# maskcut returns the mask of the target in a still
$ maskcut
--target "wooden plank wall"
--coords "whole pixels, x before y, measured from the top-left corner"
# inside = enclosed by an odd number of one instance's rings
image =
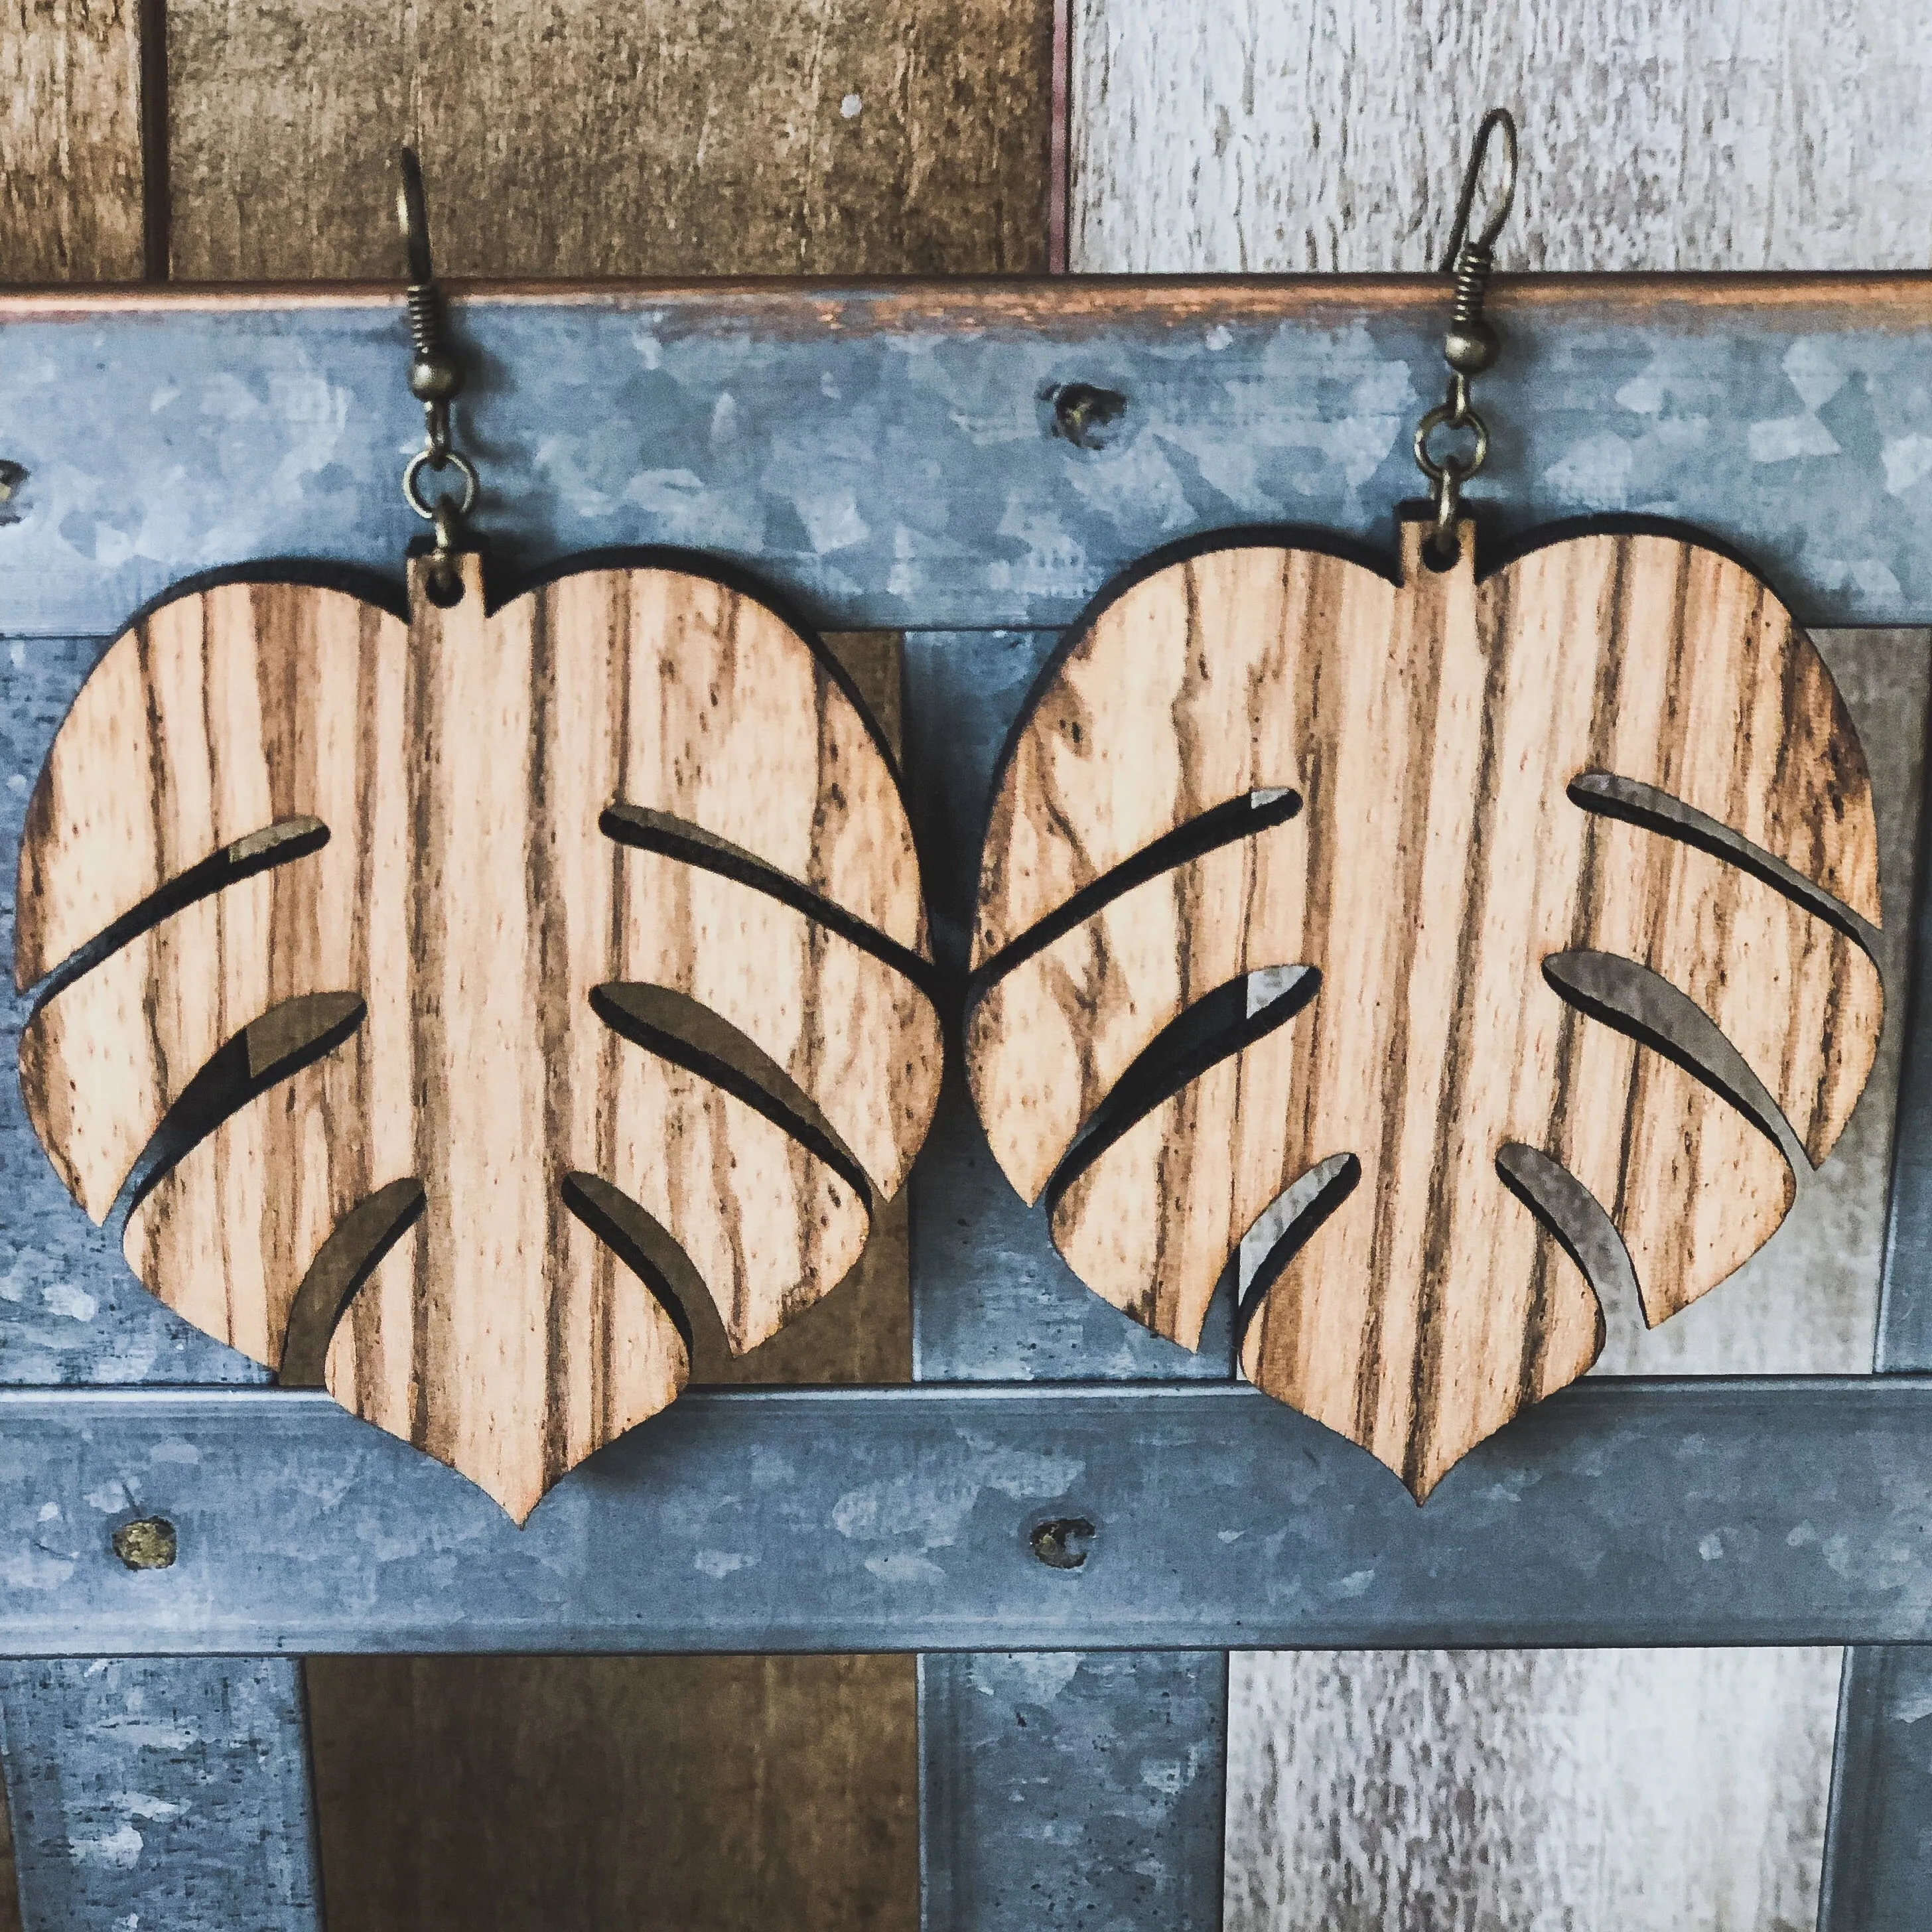
[[[450,273],[962,272],[1046,266],[1053,0],[717,0],[605,8],[590,0],[486,0],[460,8],[380,0],[0,0],[0,280],[392,274],[386,150],[406,135],[424,151],[442,264]],[[1070,266],[1088,271],[1423,268],[1435,258],[1467,130],[1490,99],[1514,104],[1526,126],[1524,187],[1505,263],[1576,268],[1916,266],[1932,258],[1932,53],[1913,10],[1883,1],[1456,0],[1062,0],[1071,10]],[[1288,1928],[1798,1926],[1814,1885],[1834,1652],[1733,1656],[1260,1658],[1238,1666],[1228,1863],[1230,1926]],[[311,1678],[334,1926],[910,1924],[914,1909],[910,1670],[899,1660],[429,1660],[318,1664]],[[1644,1365],[1700,1370],[1864,1366],[1870,1346],[1871,1190],[1884,1156],[1868,1106],[1841,1224],[1814,1231],[1808,1254],[1836,1257],[1821,1298],[1804,1258],[1661,1330]],[[884,1379],[904,1374],[903,1250],[886,1243],[855,1282],[747,1366],[772,1378]],[[1912,644],[1880,638],[1834,646],[1848,679],[1890,682]],[[1918,758],[1913,734],[1894,749],[1889,811],[1903,812]],[[855,1354],[847,1297],[879,1316]]]
[[[1074,0],[1070,266],[1093,272],[1425,269],[1439,259],[1469,134],[1490,102],[1511,104],[1523,126],[1522,190],[1498,256],[1504,266],[1585,270],[1918,267],[1932,257],[1932,153],[1913,134],[1932,110],[1932,45],[1919,13],[1876,0]],[[1690,1924],[1740,1932],[1809,1927],[1814,1920],[1840,1653],[1816,1649],[1772,1652],[1289,1654],[1237,1658],[1232,1676],[1226,1924],[1237,1932],[1378,1932],[1388,1925],[1572,1932],[1658,1932]],[[1738,1278],[1604,1368],[1628,1372],[1863,1372],[1870,1366],[1894,1060],[1876,1080],[1817,1198]],[[1844,634],[1822,641],[1868,740],[1886,818],[1888,917],[1907,890],[1922,734],[1927,640],[1921,634]]]
[[[1042,272],[1046,262],[1052,0],[818,0],[775,9],[732,0],[609,8],[590,0],[490,0],[459,8],[383,0],[170,1],[162,8],[67,0],[0,0],[0,280],[388,277],[399,272],[390,148],[407,138],[424,156],[440,268],[447,273],[533,275]],[[912,1928],[917,1916],[916,1712],[912,1659],[316,1659],[308,1672],[332,1932],[556,1927]],[[903,1204],[886,1215],[855,1276],[754,1354],[734,1364],[710,1336],[694,1381],[892,1382],[910,1375]],[[895,739],[898,692],[896,639],[833,640]],[[0,1932],[14,1906],[10,1869],[0,1887]]]

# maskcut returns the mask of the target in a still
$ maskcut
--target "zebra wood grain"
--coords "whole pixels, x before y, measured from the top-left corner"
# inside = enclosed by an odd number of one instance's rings
[[[346,1406],[463,1471],[519,1520],[582,1457],[675,1398],[688,1368],[679,1292],[710,1292],[734,1350],[751,1348],[838,1283],[865,1246],[873,1203],[897,1191],[935,1104],[941,1057],[936,1013],[913,979],[927,946],[916,857],[889,760],[830,663],[765,608],[711,580],[658,568],[568,574],[487,616],[475,558],[456,606],[439,609],[414,574],[410,623],[338,590],[292,584],[230,584],[163,604],[112,646],[64,722],[30,808],[22,854],[16,976],[24,988],[57,974],[22,1039],[22,1084],[36,1128],[76,1198],[98,1221],[125,1198],[128,1258],[147,1286],[200,1327],[276,1366],[298,1300],[357,1282],[330,1233],[378,1192],[412,1179],[330,1344],[326,1384]],[[626,844],[612,829],[620,812],[678,832],[698,861]],[[185,905],[175,898],[212,857],[229,869]],[[166,1122],[175,1142],[145,1192],[150,1142]],[[232,1084],[206,1106],[198,1096],[218,1069]]]
[[[968,1069],[995,1156],[1023,1196],[1047,1195],[1056,1245],[1090,1287],[1162,1334],[1191,1347],[1228,1260],[1258,1217],[1318,1162],[1352,1154],[1360,1179],[1257,1298],[1242,1346],[1244,1370],[1265,1389],[1370,1448],[1423,1498],[1460,1456],[1522,1406],[1581,1376],[1603,1346],[1598,1299],[1549,1220],[1502,1184],[1497,1157],[1511,1145],[1547,1154],[1588,1188],[1622,1238],[1653,1324],[1716,1286],[1767,1240],[1849,1118],[1876,1050],[1882,988],[1866,946],[1879,922],[1876,823],[1857,736],[1816,650],[1741,564],[1675,536],[1599,534],[1548,544],[1478,579],[1468,529],[1454,568],[1430,568],[1408,524],[1399,584],[1343,556],[1258,545],[1215,550],[1158,570],[1102,604],[1032,701],[998,784],[982,863]],[[1610,1025],[1544,973],[1598,954],[1634,962],[1684,992],[1730,1042],[1789,1124],[1791,1154],[1648,1024]],[[1130,1124],[1081,1138],[1125,1077],[1143,1080],[1162,1030],[1211,993],[1249,979],[1247,1032],[1123,1106]],[[1586,810],[1569,788],[1607,773],[1715,820],[1720,841]],[[1268,970],[1309,966],[1322,976],[1306,1006],[1265,1031]],[[1152,872],[1136,855],[1232,808],[1222,843]]]

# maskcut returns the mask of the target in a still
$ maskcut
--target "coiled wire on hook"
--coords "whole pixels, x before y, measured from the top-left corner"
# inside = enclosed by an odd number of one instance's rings
[[[418,157],[407,147],[399,149],[398,218],[406,248],[408,278],[404,301],[413,348],[408,386],[424,407],[425,446],[410,457],[403,473],[403,494],[412,511],[432,524],[436,533],[428,584],[433,595],[453,601],[461,590],[454,557],[481,490],[474,464],[453,447],[449,405],[463,388],[463,371],[443,339],[442,302],[435,286],[424,188]],[[424,495],[424,472],[453,470],[462,483],[460,492]]]
[[[1436,516],[1428,544],[1438,560],[1454,556],[1462,486],[1484,466],[1490,450],[1490,430],[1470,400],[1472,377],[1492,365],[1499,351],[1498,339],[1484,316],[1484,300],[1493,265],[1494,244],[1510,212],[1517,177],[1517,134],[1514,118],[1505,108],[1490,109],[1480,124],[1463,178],[1444,270],[1455,278],[1451,319],[1443,351],[1450,372],[1445,400],[1425,414],[1414,434],[1415,462],[1430,484]],[[1491,138],[1499,130],[1503,137],[1504,170],[1501,190],[1480,232],[1472,237],[1468,227]],[[1442,429],[1468,432],[1474,442],[1468,453],[1432,456],[1428,446],[1432,436]]]

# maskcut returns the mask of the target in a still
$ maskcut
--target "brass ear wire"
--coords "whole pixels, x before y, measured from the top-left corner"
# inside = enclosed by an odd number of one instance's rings
[[[1498,106],[1487,112],[1478,128],[1463,178],[1443,272],[1455,277],[1454,304],[1443,353],[1451,374],[1445,400],[1425,415],[1414,434],[1414,461],[1431,484],[1436,514],[1427,545],[1438,560],[1454,556],[1462,485],[1481,470],[1490,452],[1490,434],[1485,422],[1471,404],[1471,379],[1493,364],[1499,352],[1498,338],[1483,315],[1484,303],[1493,262],[1493,246],[1512,208],[1518,172],[1517,130],[1509,110]],[[1500,192],[1480,232],[1472,239],[1468,232],[1492,136],[1500,130],[1503,140],[1503,176]],[[1440,428],[1469,431],[1474,446],[1466,457],[1446,452],[1438,460],[1429,454],[1429,439]]]
[[[418,158],[411,148],[398,150],[400,176],[397,212],[405,250],[408,283],[404,296],[413,348],[408,386],[424,408],[425,446],[410,458],[403,472],[403,494],[412,511],[435,526],[435,543],[428,584],[433,596],[454,599],[462,593],[453,558],[481,490],[478,472],[469,459],[453,447],[449,405],[464,387],[464,371],[443,338],[442,302],[435,286],[424,190]],[[454,470],[462,484],[459,493],[424,495],[424,470]]]

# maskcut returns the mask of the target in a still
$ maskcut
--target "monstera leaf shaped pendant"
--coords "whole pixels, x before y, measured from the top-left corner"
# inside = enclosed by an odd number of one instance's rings
[[[967,1039],[970,1085],[997,1160],[1023,1196],[1045,1198],[1057,1246],[1090,1288],[1166,1336],[1194,1346],[1214,1290],[1244,1238],[1263,1250],[1241,1310],[1241,1366],[1263,1389],[1364,1446],[1423,1499],[1458,1459],[1525,1406],[1583,1374],[1603,1345],[1598,1294],[1630,1289],[1654,1324],[1712,1288],[1766,1242],[1844,1127],[1870,1068],[1880,1023],[1876,826],[1862,750],[1822,661],[1768,590],[1741,564],[1679,531],[1630,529],[1544,542],[1478,574],[1469,525],[1450,568],[1435,568],[1408,523],[1397,577],[1317,549],[1240,540],[1171,562],[1102,596],[1031,694],[998,778],[982,860]]]
[[[874,1206],[901,1184],[934,1108],[942,1060],[916,863],[891,764],[842,674],[807,640],[753,598],[679,568],[597,568],[562,576],[490,612],[473,555],[453,604],[430,601],[425,563],[413,566],[408,619],[332,588],[232,581],[165,601],[112,645],[63,724],[30,807],[20,870],[17,980],[42,993],[21,1044],[22,1082],[34,1126],[70,1190],[96,1221],[124,1214],[126,1254],[145,1285],[196,1325],[462,1471],[519,1520],[584,1456],[674,1400],[688,1372],[686,1309],[709,1292],[734,1349],[751,1348],[838,1282],[863,1248]]]

